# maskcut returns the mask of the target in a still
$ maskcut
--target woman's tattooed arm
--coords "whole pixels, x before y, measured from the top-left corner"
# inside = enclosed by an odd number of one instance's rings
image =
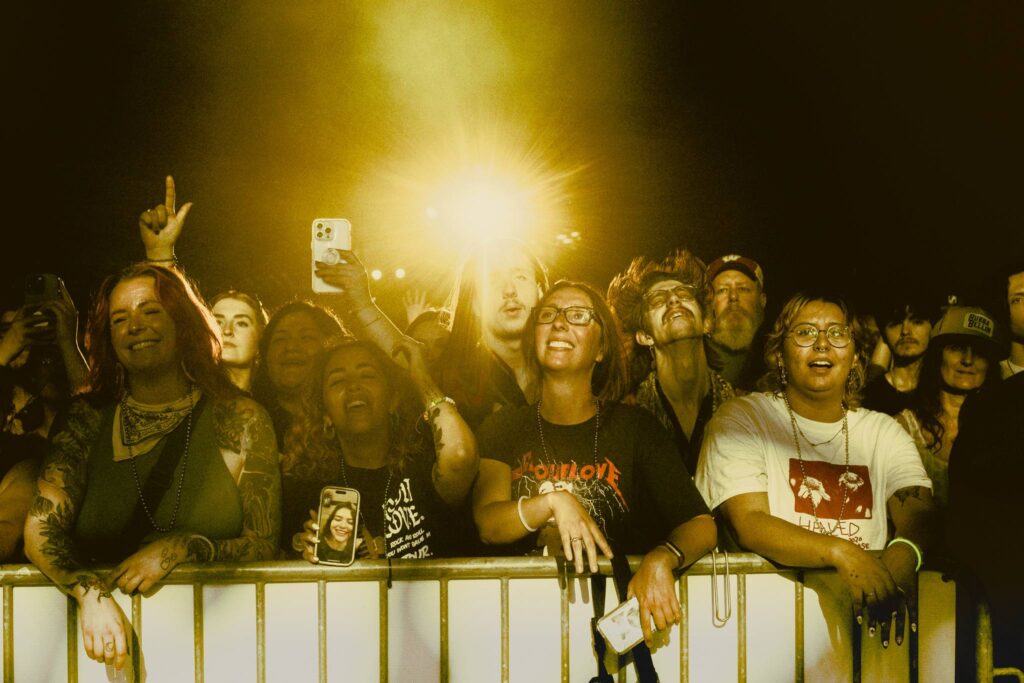
[[[242,470],[238,484],[243,510],[243,527],[241,536],[234,539],[212,540],[216,561],[235,561],[270,560],[276,555],[281,523],[281,493],[280,472],[276,440],[269,416],[263,408],[250,399],[240,398],[221,404],[215,412],[217,435],[220,448],[238,453],[242,456]]]
[[[38,480],[38,492],[28,512],[25,531],[25,551],[30,560],[35,564],[65,592],[81,600],[95,592],[97,598],[109,594],[99,577],[82,566],[75,552],[72,533],[78,511],[84,497],[87,476],[86,467],[89,450],[98,436],[101,416],[100,412],[81,399],[72,403],[65,419],[54,425],[53,437]]]

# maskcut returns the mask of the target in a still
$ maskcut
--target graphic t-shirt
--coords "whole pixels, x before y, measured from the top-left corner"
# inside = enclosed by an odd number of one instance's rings
[[[912,439],[891,416],[864,409],[848,412],[849,465],[847,469],[841,420],[831,423],[816,422],[796,415],[801,456],[797,454],[790,417],[783,399],[764,392],[735,399],[722,407],[708,425],[696,475],[696,484],[712,509],[738,494],[767,492],[771,514],[816,532],[845,538],[866,549],[883,549],[887,538],[887,501],[897,490],[914,486],[932,487]]]
[[[708,511],[675,449],[670,436],[651,414],[639,408],[618,404],[603,404],[595,454],[595,433],[598,417],[576,425],[556,425],[543,420],[539,429],[536,406],[507,408],[492,416],[483,424],[477,436],[480,456],[508,464],[512,471],[512,500],[563,490],[573,493],[612,544],[628,553],[646,552],[676,527],[694,517]],[[528,537],[512,548],[512,552],[529,552],[537,545],[537,538]]]

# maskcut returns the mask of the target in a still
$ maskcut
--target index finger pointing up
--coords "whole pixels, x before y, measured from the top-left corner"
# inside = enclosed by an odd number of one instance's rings
[[[176,196],[174,180],[172,176],[168,175],[165,182],[166,187],[165,202],[165,206],[167,209],[169,215],[174,215],[176,212],[175,208],[176,202]]]

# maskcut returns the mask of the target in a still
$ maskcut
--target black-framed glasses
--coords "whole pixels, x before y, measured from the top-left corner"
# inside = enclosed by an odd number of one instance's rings
[[[850,325],[833,324],[823,330],[810,323],[803,323],[790,330],[789,334],[799,347],[810,347],[816,343],[820,335],[824,334],[830,345],[836,348],[844,348],[853,340]]]
[[[675,287],[667,289],[660,289],[649,293],[644,296],[645,305],[650,309],[655,309],[665,305],[673,294],[679,301],[688,302],[695,302],[697,299],[697,293],[694,287],[687,285],[680,285]]]
[[[569,324],[580,326],[585,326],[595,319],[596,314],[593,308],[582,306],[570,306],[561,308],[552,306],[545,306],[538,309],[536,319],[537,324],[552,324],[559,315],[561,314]]]

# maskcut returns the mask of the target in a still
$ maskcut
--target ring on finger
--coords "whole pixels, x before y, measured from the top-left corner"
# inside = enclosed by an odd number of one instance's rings
[[[113,652],[115,648],[115,644],[109,641],[104,643],[104,652]]]
[[[576,536],[578,537],[571,537],[570,539],[571,543],[582,542],[582,537]]]

